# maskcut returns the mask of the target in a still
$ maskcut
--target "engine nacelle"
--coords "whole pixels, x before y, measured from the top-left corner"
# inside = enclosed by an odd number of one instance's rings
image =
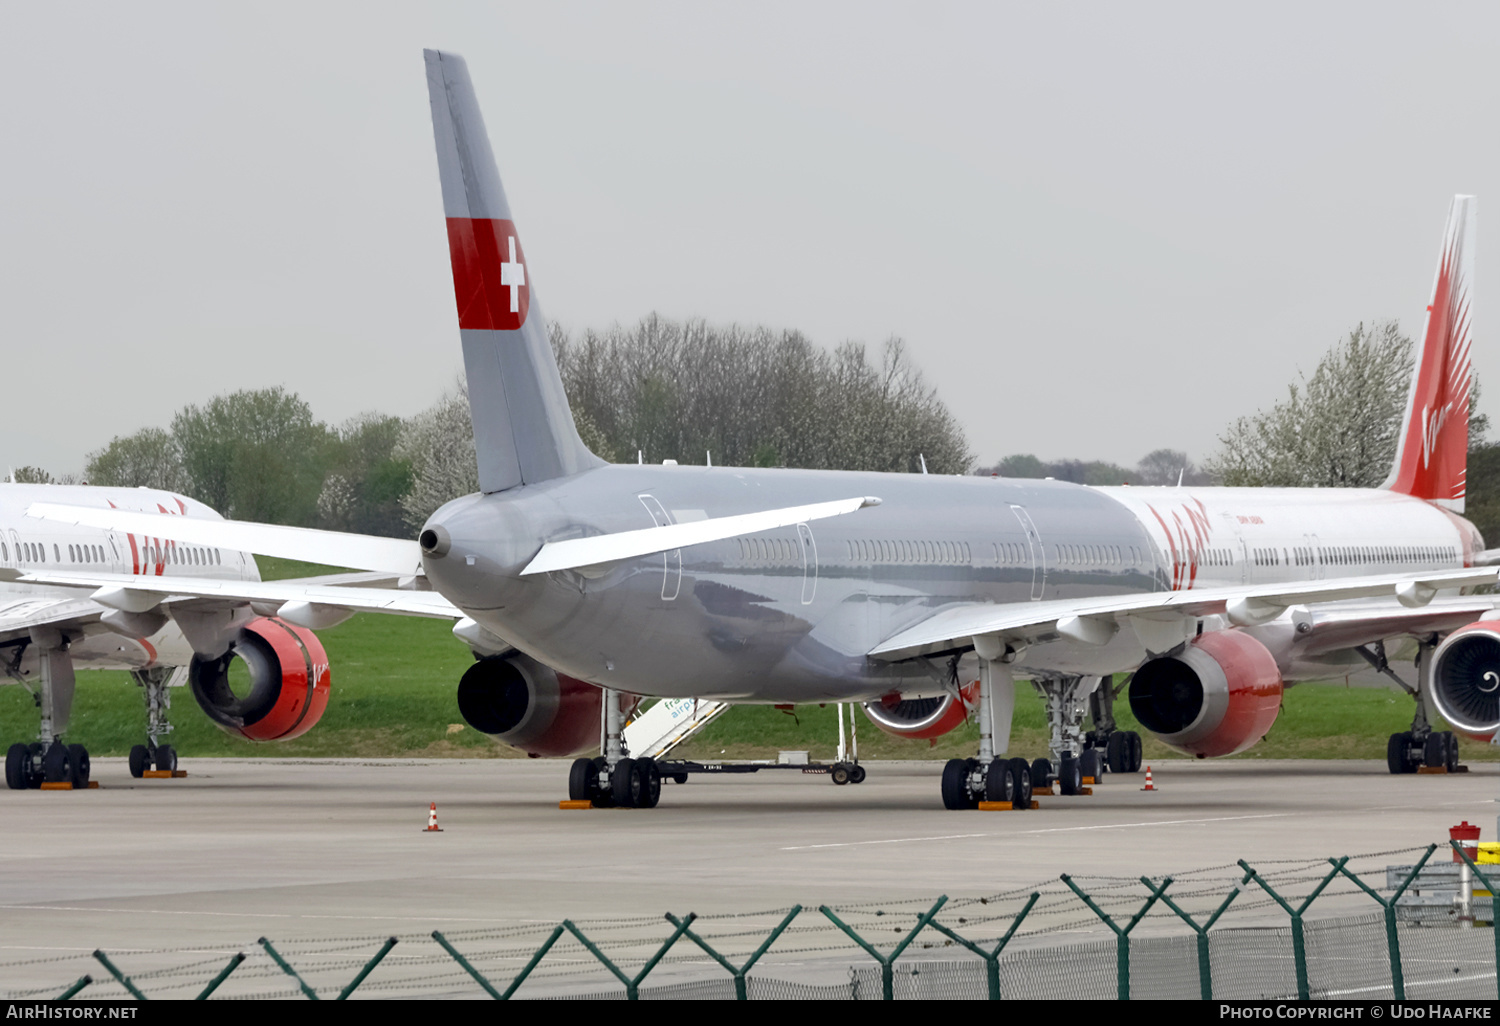
[[[189,683],[195,699],[211,720],[224,731],[255,741],[287,740],[304,734],[318,722],[327,705],[330,687],[329,660],[319,639],[310,630],[267,616],[251,621],[241,631],[226,654],[216,659],[192,658],[189,669]],[[230,683],[230,665],[237,656],[249,672],[249,683]]]
[[[906,698],[898,693],[891,693],[875,701],[864,703],[864,709],[869,719],[882,730],[897,737],[926,740],[941,736],[955,729],[965,721],[969,710],[977,703],[979,688],[977,680],[961,689],[963,701],[956,700],[951,694],[921,698]]]
[[[1132,712],[1140,723],[1169,746],[1199,757],[1232,755],[1250,748],[1265,736],[1279,712],[1283,683],[1275,659],[1264,645],[1238,629],[1208,632],[1197,637],[1179,654],[1152,659],[1137,669],[1130,686],[1129,699]]]
[[[526,655],[513,654],[479,660],[464,673],[457,690],[460,713],[472,727],[534,757],[568,757],[595,750],[599,743],[604,691],[599,687],[559,674]]]
[[[1431,699],[1436,711],[1457,731],[1477,740],[1488,742],[1500,727],[1500,621],[1478,621],[1454,631],[1437,647],[1432,660]]]

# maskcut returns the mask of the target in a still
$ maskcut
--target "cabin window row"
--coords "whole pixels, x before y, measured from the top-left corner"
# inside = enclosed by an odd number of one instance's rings
[[[741,563],[768,565],[776,564],[785,565],[802,565],[802,554],[797,543],[785,538],[748,538],[742,537],[738,539]]]
[[[848,558],[855,562],[872,564],[876,563],[932,565],[969,565],[971,561],[971,551],[968,542],[911,540],[850,540],[846,545]]]
[[[1066,544],[1059,544],[1054,546],[1055,557],[1057,565],[1066,566],[1070,565],[1096,567],[1140,565],[1140,550],[1134,546]]]

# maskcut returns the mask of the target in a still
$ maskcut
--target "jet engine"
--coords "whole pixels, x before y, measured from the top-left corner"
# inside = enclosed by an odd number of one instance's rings
[[[1454,631],[1435,650],[1432,662],[1431,697],[1437,712],[1457,731],[1481,741],[1489,741],[1500,727],[1500,621],[1478,621]]]
[[[583,754],[599,746],[604,691],[598,687],[557,673],[548,667],[524,655],[515,653],[504,656],[480,659],[462,676],[457,694],[460,713],[472,727],[533,757],[565,757]]]
[[[1179,654],[1150,659],[1136,671],[1129,689],[1130,708],[1140,723],[1171,747],[1199,757],[1231,755],[1248,749],[1262,739],[1278,715],[1283,685],[1275,659],[1264,645],[1242,631],[1231,629],[1200,634]]]
[[[189,666],[189,686],[200,707],[217,726],[229,733],[255,741],[287,740],[304,734],[318,722],[328,703],[330,684],[329,660],[321,643],[311,630],[266,616],[247,623],[224,656],[209,660],[195,655]],[[237,657],[244,665],[248,680],[239,672],[231,673],[231,665]]]
[[[965,721],[969,709],[977,703],[979,688],[977,681],[961,689],[963,701],[959,701],[950,694],[932,697],[909,698],[894,692],[864,704],[866,715],[880,729],[895,736],[910,739],[933,739],[954,730]]]

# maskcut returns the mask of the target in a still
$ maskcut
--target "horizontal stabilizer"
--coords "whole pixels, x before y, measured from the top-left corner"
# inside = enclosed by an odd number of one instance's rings
[[[415,541],[249,522],[200,519],[165,514],[73,506],[51,503],[32,503],[26,515],[38,519],[183,542],[335,566],[407,576],[422,573],[421,550]]]
[[[867,496],[691,522],[597,536],[546,543],[522,572],[522,576],[594,566],[774,529],[845,514],[880,503],[880,499]]]

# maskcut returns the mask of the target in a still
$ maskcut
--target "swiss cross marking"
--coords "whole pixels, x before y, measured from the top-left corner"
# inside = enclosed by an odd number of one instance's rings
[[[501,285],[510,289],[510,313],[519,313],[520,307],[520,289],[526,285],[524,264],[517,262],[516,251],[516,237],[511,235],[508,239],[509,261],[501,263]]]

